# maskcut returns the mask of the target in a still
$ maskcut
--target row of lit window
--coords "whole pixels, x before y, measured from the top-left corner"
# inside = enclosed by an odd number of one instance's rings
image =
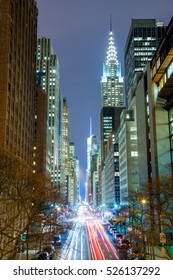
[[[142,37],[134,37],[134,41],[142,41],[145,39]],[[152,41],[156,41],[156,38],[152,37],[146,37],[145,40]]]
[[[152,56],[153,54],[154,53],[150,51],[146,52],[148,51],[144,52],[141,52],[137,51],[139,52],[134,52],[134,56],[138,57],[141,56],[143,57],[148,56]]]

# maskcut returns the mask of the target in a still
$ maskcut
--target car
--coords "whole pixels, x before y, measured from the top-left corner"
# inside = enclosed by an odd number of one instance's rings
[[[112,232],[113,237],[114,235],[119,233],[116,229],[112,229],[111,234]]]
[[[52,260],[54,258],[55,248],[52,244],[50,245],[44,246],[43,248],[43,252],[47,252],[49,256],[49,259]]]
[[[130,249],[131,245],[130,241],[127,239],[121,239],[120,238],[119,243],[120,248],[125,249]]]
[[[52,240],[51,244],[55,246],[57,246],[61,245],[62,241],[61,239],[61,235],[55,235]]]
[[[37,255],[36,260],[50,260],[50,256],[48,252],[38,252],[38,257]],[[33,258],[33,260],[34,260],[34,259]]]
[[[108,225],[107,230],[110,231],[111,227],[111,225]]]
[[[35,259],[36,260],[52,260],[54,257],[55,249],[53,245],[47,244],[48,245],[44,245],[42,249],[42,250],[37,252],[35,258],[31,259],[33,260]]]
[[[111,234],[115,234],[117,232],[116,228],[111,228],[109,232]]]
[[[119,233],[116,233],[114,236],[114,240],[117,242],[123,239],[124,238],[123,234]]]
[[[108,225],[108,229],[109,233],[113,233],[111,232],[117,229],[116,228],[114,225],[110,225],[109,227]]]

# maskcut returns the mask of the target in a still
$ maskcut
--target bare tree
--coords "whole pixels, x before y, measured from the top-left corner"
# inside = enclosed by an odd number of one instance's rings
[[[145,256],[149,254],[149,258],[155,259],[156,255],[155,250],[155,246],[162,245],[165,250],[169,248],[165,245],[171,245],[171,235],[173,235],[173,185],[172,176],[166,176],[157,178],[154,183],[148,183],[142,185],[140,191],[131,191],[128,198],[127,204],[121,210],[121,216],[126,218],[126,226],[129,230],[129,237],[138,248],[140,247],[141,254]],[[168,249],[167,254],[168,258],[170,258]],[[146,247],[148,249],[146,252]]]
[[[15,259],[17,252],[21,250],[21,246],[22,242],[21,237],[24,233],[27,237],[27,242],[25,242],[28,248],[32,244],[34,239],[38,241],[43,240],[43,229],[47,226],[52,227],[52,234],[55,234],[56,230],[60,230],[60,225],[58,226],[56,215],[56,211],[52,210],[52,205],[60,201],[60,193],[59,186],[52,184],[50,178],[45,174],[33,174],[31,169],[30,169],[19,159],[8,154],[1,154],[0,157],[0,238],[1,242],[0,253],[0,259]],[[32,238],[28,239],[30,235]],[[50,230],[49,235],[50,237]]]

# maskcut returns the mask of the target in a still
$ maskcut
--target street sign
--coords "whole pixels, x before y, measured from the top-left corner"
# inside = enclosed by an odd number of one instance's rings
[[[27,235],[28,234],[25,233],[21,234],[21,239],[22,241],[26,241],[27,237]]]
[[[166,242],[166,237],[165,233],[161,232],[160,235],[160,242],[164,247],[164,245]]]

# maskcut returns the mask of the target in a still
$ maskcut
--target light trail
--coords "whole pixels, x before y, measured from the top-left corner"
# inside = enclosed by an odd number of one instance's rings
[[[78,218],[73,220],[74,224],[74,228],[69,233],[66,245],[62,251],[62,259],[69,260],[90,260],[88,259],[97,260],[118,260],[119,258],[116,249],[113,245],[106,232],[102,224],[95,217],[91,216],[89,212],[85,206],[84,208],[80,208]]]
[[[115,248],[110,240],[107,235],[104,228],[103,227],[100,222],[94,219],[91,221],[92,220],[87,220],[86,223],[86,228],[88,236],[90,250],[91,252],[91,258],[95,260],[115,259],[117,260],[120,258],[119,257]]]

